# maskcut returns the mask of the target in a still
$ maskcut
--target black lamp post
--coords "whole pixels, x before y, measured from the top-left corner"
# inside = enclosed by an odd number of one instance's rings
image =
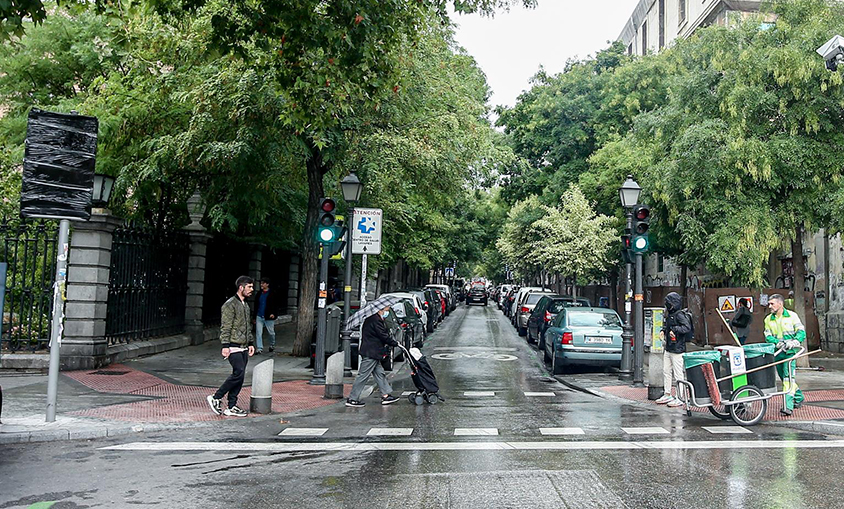
[[[99,208],[106,208],[108,205],[112,191],[115,179],[111,176],[100,174],[95,174],[94,179],[92,199],[92,206]]]
[[[622,336],[623,343],[620,376],[619,378],[626,381],[632,380],[633,374],[633,369],[631,351],[633,333],[631,321],[632,305],[631,298],[632,291],[631,284],[632,270],[631,263],[626,263],[625,286],[625,295],[624,299],[625,305],[625,319]],[[625,210],[627,222],[626,230],[625,234],[630,235],[632,228],[632,209],[637,204],[642,189],[630,174],[628,177],[619,189],[619,195],[622,206]]]
[[[350,307],[352,276],[352,235],[354,206],[359,200],[363,189],[363,185],[354,173],[350,173],[349,175],[342,179],[340,183],[343,194],[345,200],[350,206],[348,213],[349,217],[346,221],[347,228],[346,239],[346,259],[344,277],[344,307],[343,318],[344,322],[350,317]],[[344,353],[344,376],[351,376],[351,349],[350,345],[351,335],[351,331],[344,328],[341,332],[342,345]]]

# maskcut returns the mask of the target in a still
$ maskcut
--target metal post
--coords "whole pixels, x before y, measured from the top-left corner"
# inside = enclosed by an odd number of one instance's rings
[[[60,222],[57,249],[57,261],[55,281],[53,292],[53,304],[51,329],[50,354],[47,395],[46,422],[55,422],[56,412],[61,340],[63,331],[64,311],[64,300],[67,272],[69,233],[70,221],[63,218]]]
[[[366,303],[366,281],[367,271],[368,255],[363,253],[362,258],[361,280],[360,291],[360,309],[363,309]]]
[[[320,268],[318,306],[318,315],[316,349],[314,363],[314,373],[312,379],[309,383],[312,385],[325,385],[325,345],[326,323],[326,308],[328,269],[329,258],[327,246],[323,243]]]
[[[630,381],[632,378],[632,369],[631,346],[633,335],[631,320],[632,304],[630,301],[632,290],[631,286],[632,266],[627,262],[625,276],[625,291],[624,296],[625,320],[623,325],[622,340],[622,354],[619,380]],[[632,230],[632,210],[628,209],[626,214],[627,220],[627,231]]]
[[[352,271],[353,267],[352,258],[352,232],[350,228],[347,228],[345,273],[344,274],[344,295],[343,318],[344,323],[350,316],[350,307],[352,287]],[[351,357],[351,348],[350,344],[351,336],[351,331],[346,330],[344,326],[341,332],[342,347],[344,354],[344,376],[352,376],[351,366],[352,364]],[[349,213],[350,217],[354,218],[354,209],[351,209]],[[350,227],[353,222],[349,222]]]
[[[636,259],[634,309],[634,342],[633,346],[634,360],[634,368],[633,383],[639,386],[643,384],[644,318],[643,271],[643,257],[642,253],[636,253]]]

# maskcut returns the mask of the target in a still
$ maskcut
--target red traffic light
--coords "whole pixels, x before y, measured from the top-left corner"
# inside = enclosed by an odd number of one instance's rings
[[[324,198],[320,206],[323,211],[326,212],[331,212],[335,210],[336,206],[335,201],[329,198]]]
[[[650,215],[650,211],[647,207],[641,206],[635,211],[635,215],[636,219],[642,221],[648,219]]]
[[[621,237],[622,245],[622,249],[629,249],[632,247],[631,236],[629,235],[622,235]]]

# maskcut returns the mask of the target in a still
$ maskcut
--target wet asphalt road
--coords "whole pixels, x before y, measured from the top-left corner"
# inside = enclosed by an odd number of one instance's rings
[[[844,507],[840,445],[834,437],[796,432],[785,428],[760,425],[743,434],[713,434],[702,427],[732,425],[704,416],[686,417],[683,412],[631,405],[574,391],[549,376],[536,349],[530,348],[494,306],[460,306],[423,348],[437,375],[446,404],[415,406],[405,400],[385,408],[378,404],[378,393],[369,398],[364,409],[349,409],[340,404],[290,417],[295,427],[326,429],[319,437],[276,436],[284,428],[270,418],[228,422],[221,427],[89,441],[6,446],[0,454],[0,508],[25,507],[37,502],[58,501],[53,507],[130,507],[144,505],[168,508],[267,507],[349,508],[356,507],[462,508],[653,507]],[[411,429],[409,436],[367,436],[372,428]],[[395,395],[414,388],[404,369],[393,383]],[[661,427],[668,433],[629,435],[621,428]],[[539,428],[580,428],[577,435],[542,435]],[[457,428],[482,428],[492,436],[454,435]],[[466,391],[494,391],[494,396],[465,396]],[[778,444],[769,448],[754,448],[761,440]],[[199,442],[213,450],[188,450]],[[555,396],[525,396],[526,392],[551,393]],[[135,450],[165,446],[175,450]],[[331,450],[358,446],[369,450]],[[265,449],[294,447],[294,452]]]

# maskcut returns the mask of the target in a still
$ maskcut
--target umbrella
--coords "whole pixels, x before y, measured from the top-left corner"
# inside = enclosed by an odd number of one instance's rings
[[[384,295],[367,304],[363,308],[359,310],[347,319],[345,323],[346,330],[354,330],[361,326],[366,319],[374,315],[387,307],[390,307],[402,301],[400,297],[389,295]]]

